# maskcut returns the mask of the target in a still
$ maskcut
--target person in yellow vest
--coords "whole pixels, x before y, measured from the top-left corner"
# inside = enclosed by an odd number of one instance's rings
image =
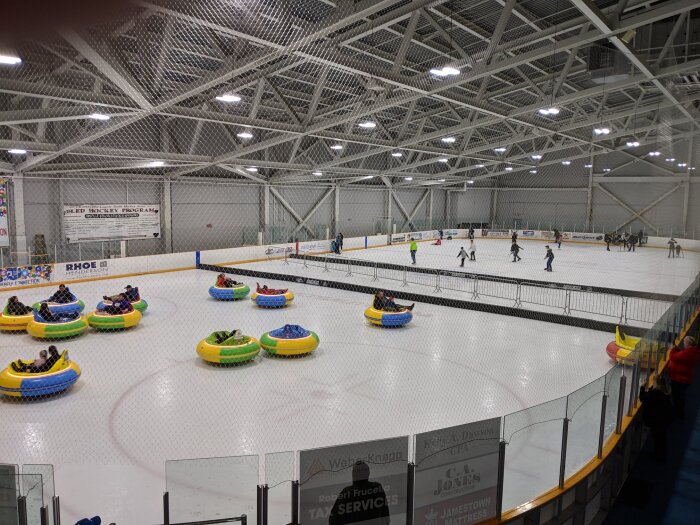
[[[416,263],[416,259],[417,245],[416,241],[412,238],[411,237],[410,246],[410,252],[412,260],[412,264],[415,265]]]

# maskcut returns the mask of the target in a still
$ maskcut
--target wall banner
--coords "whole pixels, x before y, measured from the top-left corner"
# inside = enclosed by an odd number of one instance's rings
[[[415,460],[416,464],[414,518],[415,525],[467,525],[483,521],[496,516],[500,430],[500,417],[488,420],[437,430],[416,435]]]
[[[94,261],[85,261],[66,263],[59,263],[55,265],[52,280],[57,282],[88,278],[101,277],[109,275],[109,260],[96,260]]]
[[[31,265],[15,267],[0,268],[0,288],[5,287],[26,286],[47,283],[52,280],[53,268],[52,264],[46,264],[42,265]]]
[[[118,240],[151,239],[160,238],[160,205],[144,205],[134,204],[132,205],[96,205],[64,206],[63,212],[64,220],[64,233],[67,243],[75,243],[91,241]]]
[[[3,179],[0,179],[0,247],[10,247],[9,228],[8,220],[9,206],[9,197],[7,180]]]

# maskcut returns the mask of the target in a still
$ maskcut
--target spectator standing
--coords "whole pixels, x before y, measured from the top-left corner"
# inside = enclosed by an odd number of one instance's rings
[[[672,405],[667,382],[663,376],[655,375],[652,388],[647,389],[642,385],[639,397],[642,404],[642,416],[644,424],[649,428],[654,444],[654,451],[653,455],[654,459],[661,461],[665,461],[666,457],[666,446],[667,430],[672,418]]]
[[[675,346],[671,349],[669,357],[668,372],[671,383],[671,390],[675,413],[678,418],[684,419],[685,402],[687,389],[693,381],[694,377],[694,370],[700,356],[700,350],[697,346],[697,340],[693,337],[687,336],[683,340],[681,349]]]

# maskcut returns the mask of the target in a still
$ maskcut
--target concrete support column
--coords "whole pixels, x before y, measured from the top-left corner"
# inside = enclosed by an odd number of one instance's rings
[[[591,155],[589,161],[590,168],[589,169],[588,179],[587,198],[587,202],[585,222],[585,227],[586,231],[591,231],[593,223],[593,189],[594,157],[595,156]]]
[[[270,223],[270,185],[267,184],[261,187],[259,204],[260,202],[260,213],[259,230],[261,234],[259,237],[259,244],[264,244],[268,242],[267,236]]]
[[[448,190],[445,197],[445,209],[444,214],[448,229],[453,227],[452,220],[452,207],[451,202],[452,192]]]
[[[340,221],[339,217],[340,213],[340,185],[336,184],[334,188],[334,202],[333,223],[333,227],[334,237],[336,237],[340,231]]]
[[[392,210],[393,190],[390,188],[388,188],[386,194],[385,212],[386,218],[387,244],[390,244],[392,231],[392,222],[393,224],[392,215]]]
[[[167,180],[163,182],[161,198],[161,222],[162,236],[164,243],[164,253],[173,253],[172,224],[172,192],[171,181]]]
[[[429,229],[432,229],[433,227],[433,188],[430,188],[429,192],[428,201],[428,213]]]
[[[30,263],[27,246],[25,219],[23,174],[15,174],[12,179],[13,197],[13,201],[11,204],[11,212],[14,225],[14,231],[15,235],[14,242],[14,246],[17,257],[17,265],[25,265]]]
[[[493,228],[495,224],[497,218],[498,200],[498,193],[499,191],[497,187],[492,188],[491,196],[490,219],[489,218],[490,223],[490,227]]]

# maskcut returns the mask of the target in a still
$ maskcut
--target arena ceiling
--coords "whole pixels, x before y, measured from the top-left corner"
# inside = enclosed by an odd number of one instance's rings
[[[691,144],[699,130],[700,56],[698,1],[687,0],[449,0],[189,0],[137,0],[130,11],[108,22],[79,28],[60,28],[55,35],[0,44],[21,58],[21,64],[0,66],[0,172],[25,175],[96,174],[183,179],[213,177],[269,184],[299,183],[386,186],[460,186],[469,181],[485,183],[577,161],[592,175],[606,177],[613,169],[598,160],[614,154],[617,166],[633,162],[651,165],[664,176],[690,175],[692,147],[683,150],[687,158],[669,162],[681,142]],[[608,70],[589,66],[590,57],[614,61]]]

